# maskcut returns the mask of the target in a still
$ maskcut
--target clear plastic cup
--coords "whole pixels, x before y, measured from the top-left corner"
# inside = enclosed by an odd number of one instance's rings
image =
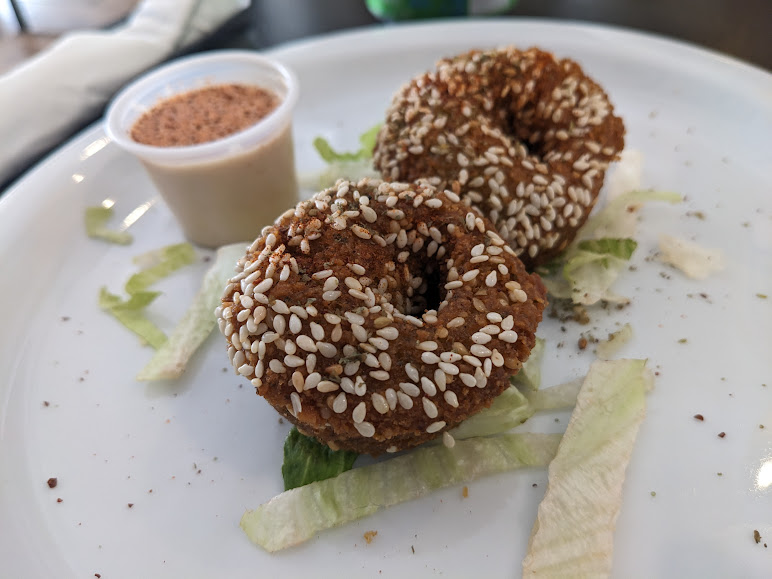
[[[214,247],[240,241],[250,241],[259,235],[261,229],[298,202],[292,135],[292,113],[298,97],[298,84],[294,74],[278,62],[253,52],[224,50],[182,58],[143,76],[121,91],[111,103],[106,116],[106,133],[117,145],[136,156],[142,163],[189,240],[201,246]],[[275,92],[281,103],[266,116],[250,127],[221,139],[189,146],[165,147],[142,144],[131,139],[130,131],[141,115],[168,98],[200,88],[233,83],[257,86]]]

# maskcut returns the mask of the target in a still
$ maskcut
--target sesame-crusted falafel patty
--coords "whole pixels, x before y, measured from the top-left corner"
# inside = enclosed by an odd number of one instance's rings
[[[488,406],[509,384],[509,379],[529,356],[546,301],[542,280],[526,272],[522,263],[486,219],[463,204],[453,191],[441,192],[427,184],[390,183],[367,179],[357,182],[342,181],[285,213],[251,245],[226,288],[218,314],[220,331],[227,337],[229,357],[238,373],[251,380],[258,393],[302,431],[334,447],[372,454],[407,449],[443,434],[470,415]]]
[[[495,50],[474,51],[438,62],[436,70],[417,77],[396,92],[375,147],[374,163],[385,179],[404,181],[436,177],[435,186],[450,187],[492,220],[500,236],[510,244],[529,269],[552,258],[565,249],[590,214],[604,180],[605,171],[624,147],[624,126],[602,88],[583,73],[579,64],[568,59],[557,60],[552,54],[533,48],[524,50],[508,47]]]

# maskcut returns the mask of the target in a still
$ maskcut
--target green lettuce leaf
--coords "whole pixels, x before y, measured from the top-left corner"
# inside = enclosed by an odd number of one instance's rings
[[[139,272],[131,276],[124,287],[129,299],[124,299],[117,295],[111,293],[104,287],[100,289],[99,302],[100,308],[111,314],[126,327],[139,336],[146,343],[157,349],[166,342],[166,335],[152,322],[145,315],[145,310],[161,293],[148,291],[148,287],[180,268],[192,262],[196,254],[189,242],[167,246],[138,256],[134,261],[145,266]]]
[[[335,451],[313,438],[301,434],[294,426],[286,439],[284,445],[284,458],[282,469],[285,491],[317,481],[329,479],[351,469],[358,455],[354,452],[341,450]]]
[[[168,340],[162,345],[136,377],[140,381],[167,380],[178,378],[182,375],[191,356],[204,341],[216,325],[216,319],[213,312],[220,303],[221,293],[229,278],[233,275],[236,262],[244,255],[247,243],[237,243],[219,248],[214,263],[205,274],[199,291],[183,317],[171,333]]]
[[[550,434],[507,434],[492,437],[458,441],[452,449],[441,445],[420,448],[387,461],[347,471],[333,478],[311,483],[282,493],[254,510],[246,511],[241,520],[241,527],[252,542],[271,552],[297,545],[313,537],[319,532],[372,514],[384,508],[424,496],[434,490],[517,468],[546,466],[555,454],[561,436]]]
[[[632,191],[620,195],[612,200],[598,213],[590,217],[578,233],[576,239],[561,257],[538,269],[550,294],[557,299],[571,299],[575,304],[592,305],[600,301],[627,303],[629,298],[615,294],[610,289],[636,249],[637,243],[633,238],[637,230],[637,211],[643,202],[652,201],[680,202],[683,198],[675,193],[655,191]]]
[[[114,213],[112,207],[100,206],[86,207],[84,219],[87,237],[99,239],[113,243],[123,245],[132,244],[133,238],[128,232],[124,231],[111,230],[107,227],[107,223],[112,217]]]
[[[377,124],[360,135],[359,140],[361,146],[359,150],[354,152],[338,152],[334,150],[327,140],[322,137],[314,138],[313,145],[319,154],[329,165],[321,171],[299,176],[299,182],[302,188],[316,191],[330,187],[339,179],[344,178],[355,181],[365,177],[378,177],[379,175],[372,167],[371,159],[381,125]]]
[[[526,557],[523,561],[523,577],[607,577],[611,570],[614,526],[622,503],[622,487],[639,426],[645,415],[645,394],[652,387],[653,379],[643,360],[597,361],[592,365],[579,393],[576,405],[555,458],[549,465],[547,490],[538,510]]]
[[[196,256],[193,248],[189,242],[171,245],[160,248],[134,258],[134,262],[143,266],[139,272],[131,276],[125,286],[125,291],[130,295],[144,290],[151,285],[168,276],[175,271],[194,262]]]
[[[359,140],[361,146],[359,150],[354,152],[336,152],[332,147],[327,140],[320,136],[314,139],[313,144],[315,148],[324,161],[330,164],[334,163],[367,160],[371,159],[372,157],[378,133],[382,124],[377,124],[360,135]]]
[[[592,305],[602,300],[613,302],[628,302],[627,298],[614,294],[610,289],[620,273],[627,265],[627,261],[637,245],[633,239],[615,239],[603,238],[592,242],[585,242],[587,247],[593,247],[600,248],[613,246],[612,252],[598,251],[583,249],[579,246],[568,253],[562,272],[563,278],[568,282],[572,301],[577,304]],[[618,257],[618,255],[628,255],[628,257]]]
[[[101,287],[99,297],[99,307],[113,316],[128,329],[136,334],[146,343],[155,348],[161,347],[166,340],[165,334],[152,322],[144,314],[144,309],[157,298],[160,292],[139,291],[135,293],[127,300],[109,292],[106,287]]]

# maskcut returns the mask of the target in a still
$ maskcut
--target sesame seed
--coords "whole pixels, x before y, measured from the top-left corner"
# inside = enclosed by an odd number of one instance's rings
[[[492,337],[488,334],[483,332],[475,332],[472,336],[472,340],[477,344],[486,344],[491,341]]]
[[[307,352],[317,352],[317,347],[313,340],[309,337],[305,335],[299,335],[296,339],[297,346],[303,350]]]
[[[446,388],[446,374],[439,368],[434,371],[434,382],[440,390],[444,392]]]
[[[433,419],[438,416],[438,410],[436,405],[432,401],[425,397],[422,398],[423,407],[424,411],[429,418]]]
[[[316,387],[319,392],[327,393],[336,391],[341,387],[336,383],[329,380],[321,380]]]
[[[501,332],[498,336],[498,338],[505,342],[510,343],[515,343],[518,338],[518,334],[511,330],[506,330]]]
[[[302,373],[298,371],[294,371],[292,375],[292,383],[296,390],[296,391],[301,392],[304,390],[304,383],[305,381]]]
[[[423,392],[429,396],[433,396],[437,394],[437,389],[435,385],[429,378],[425,377],[421,377],[421,385]]]
[[[452,391],[448,390],[444,392],[444,399],[446,403],[455,408],[459,406],[457,395]]]
[[[444,421],[436,421],[438,422],[434,422],[427,427],[426,430],[427,433],[434,433],[439,431],[446,426],[446,422]]]
[[[443,443],[445,447],[449,448],[453,448],[455,445],[455,440],[451,434],[447,431],[443,432]]]
[[[397,393],[393,388],[388,388],[385,392],[385,398],[387,403],[390,410],[394,410],[398,402]]]
[[[297,392],[292,392],[290,396],[291,401],[294,412],[296,416],[302,412],[302,404],[299,396]]]
[[[334,358],[337,354],[337,348],[333,344],[326,342],[319,341],[315,343],[318,350],[324,357],[329,358]]]
[[[366,422],[356,423],[354,425],[358,432],[364,437],[368,438],[372,437],[375,433],[375,429],[373,425],[369,422],[364,421]]]
[[[325,279],[329,277],[334,273],[331,269],[327,269],[325,270],[321,270],[311,275],[312,279],[317,280],[321,280]]]
[[[297,315],[293,313],[290,317],[289,326],[290,331],[294,334],[298,334],[302,329],[302,323],[300,319]]]
[[[463,356],[463,360],[469,364],[475,367],[479,367],[483,364],[482,363],[479,359],[474,356],[468,354]]]
[[[370,372],[369,373],[370,377],[377,380],[382,381],[386,381],[390,379],[390,373],[384,370],[375,370]]]
[[[327,291],[323,292],[322,297],[324,301],[333,301],[337,299],[341,294],[341,292],[336,290],[337,291]]]
[[[263,294],[271,288],[274,282],[272,278],[268,278],[259,283],[254,289],[254,294]]]
[[[285,373],[286,369],[280,361],[276,359],[271,359],[269,363],[269,369],[277,374]]]
[[[399,385],[400,390],[406,394],[412,397],[416,397],[420,395],[420,390],[417,385],[412,383],[400,382]]]
[[[342,319],[338,316],[334,314],[329,313],[325,313],[324,316],[325,320],[329,323],[333,325],[336,325],[341,323]]]
[[[340,392],[335,398],[332,405],[332,408],[334,412],[339,414],[344,412],[347,407],[347,398],[345,392]]]
[[[450,351],[444,352],[440,354],[441,361],[449,363],[454,363],[461,360],[462,356],[458,353]]]
[[[505,319],[502,320],[501,325],[502,329],[505,330],[511,330],[514,326],[514,319],[512,315],[508,315]]]
[[[498,280],[497,279],[497,274],[495,270],[492,270],[486,277],[485,282],[486,286],[490,287],[494,287],[496,284]]]
[[[420,342],[418,345],[418,349],[424,351],[433,351],[437,349],[438,348],[438,344],[436,342],[432,341],[423,341],[425,342]]]
[[[452,328],[459,327],[465,324],[465,319],[462,317],[456,317],[447,323],[446,326],[448,328]]]
[[[426,351],[421,354],[421,359],[424,363],[431,364],[436,364],[440,362],[440,358],[432,352]]]
[[[396,392],[399,405],[403,408],[409,411],[413,406],[413,402],[412,398],[401,391]]]
[[[478,269],[474,269],[463,274],[462,279],[465,282],[471,281],[471,280],[475,279],[480,272],[480,270]],[[447,288],[447,284],[446,283],[446,288]],[[453,288],[448,288],[448,289],[452,289]]]
[[[459,369],[454,364],[445,362],[439,362],[438,367],[445,373],[451,375],[456,375],[459,373]]]
[[[301,358],[295,355],[286,355],[284,358],[284,364],[290,368],[294,368],[302,366],[305,364],[305,361]]]
[[[487,357],[491,355],[491,350],[483,345],[477,344],[473,344],[470,348],[470,353],[478,357]]]
[[[381,414],[386,414],[389,410],[389,406],[386,399],[383,395],[376,393],[372,393],[371,399],[373,406],[376,411]]]
[[[323,291],[330,292],[336,289],[339,285],[339,281],[337,277],[332,276],[326,279],[323,286]]]
[[[376,331],[376,334],[388,340],[396,340],[399,336],[399,332],[397,328],[392,326],[388,326],[390,327],[385,327]]]
[[[325,335],[324,328],[319,324],[315,322],[311,322],[310,325],[311,333],[314,339],[318,341],[324,339]],[[309,351],[315,351],[314,349]]]
[[[476,380],[474,376],[470,374],[466,373],[459,373],[459,377],[464,384],[468,387],[476,387]]]
[[[407,363],[404,368],[406,373],[410,379],[416,382],[419,380],[419,373],[417,369],[411,364]]]

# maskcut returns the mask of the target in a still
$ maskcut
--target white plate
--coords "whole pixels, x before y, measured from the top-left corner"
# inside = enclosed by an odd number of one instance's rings
[[[132,380],[152,352],[97,307],[97,291],[102,284],[117,291],[132,272],[132,256],[183,239],[167,208],[159,202],[131,227],[135,244],[119,248],[85,238],[82,222],[84,208],[111,197],[120,218],[157,195],[138,164],[106,141],[101,125],[88,129],[22,180],[0,200],[0,367],[5,378],[0,385],[0,574],[9,577],[102,577],[467,576],[505,577],[517,575],[547,476],[541,469],[497,476],[470,484],[468,499],[455,487],[322,535],[302,547],[270,556],[248,542],[237,526],[242,513],[281,491],[282,438],[288,426],[230,370],[221,337],[214,334],[179,383],[144,385]],[[772,301],[755,294],[772,294],[772,199],[769,188],[772,157],[772,76],[728,58],[659,38],[594,26],[506,20],[380,28],[296,44],[272,52],[297,72],[303,86],[294,129],[300,170],[321,167],[310,143],[320,133],[341,148],[355,147],[359,133],[379,121],[393,91],[412,75],[430,67],[437,58],[471,48],[506,44],[537,45],[578,60],[608,91],[627,125],[627,143],[645,155],[644,185],[684,193],[689,200],[680,206],[653,204],[644,209],[635,270],[624,275],[616,289],[634,297],[629,309],[594,314],[591,327],[546,319],[539,332],[549,340],[544,383],[551,384],[584,374],[593,357],[590,349],[579,354],[576,339],[586,330],[599,337],[629,320],[636,336],[622,354],[647,358],[660,375],[628,472],[616,535],[614,574],[619,577],[684,576],[769,576],[772,550],[754,542],[753,531],[772,543]],[[704,282],[692,281],[651,259],[660,231],[687,237],[727,253],[727,269]],[[159,284],[166,293],[151,310],[160,325],[170,329],[194,293],[205,265],[201,262]],[[535,430],[563,429],[568,413],[540,418],[525,426]],[[362,538],[367,530],[379,531],[371,545]],[[55,490],[45,484],[50,476],[59,478]],[[704,221],[686,214],[690,211],[704,211]]]

